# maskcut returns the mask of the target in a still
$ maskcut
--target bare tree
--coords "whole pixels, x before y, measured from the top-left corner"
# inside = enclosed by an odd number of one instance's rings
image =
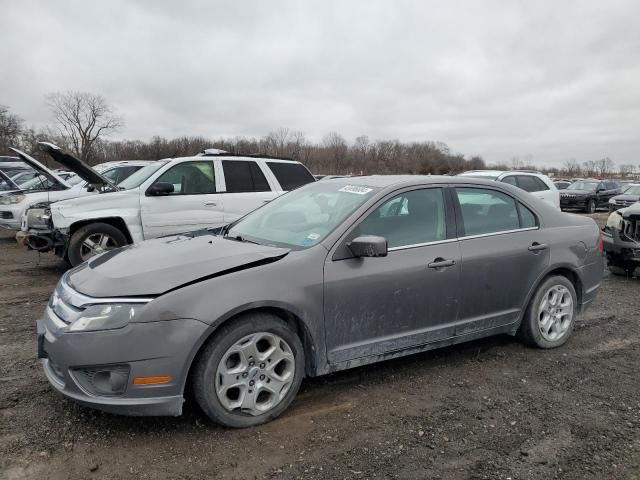
[[[348,147],[344,138],[338,133],[334,131],[327,134],[323,139],[323,144],[329,151],[333,161],[334,171],[336,173],[344,173],[342,170],[344,160],[347,154]]]
[[[125,124],[121,117],[114,115],[110,107],[102,96],[84,92],[76,92],[70,91],[61,93],[52,93],[47,96],[47,103],[53,114],[60,134],[69,144],[74,153],[82,159],[90,163],[96,155],[96,149],[101,139],[102,139]]]
[[[595,162],[596,170],[602,178],[613,172],[614,166],[615,168],[615,163],[609,157],[605,157]]]
[[[563,161],[563,169],[566,175],[570,177],[575,177],[580,175],[581,171],[580,165],[578,163],[575,158],[574,158]]]
[[[619,166],[619,171],[621,176],[623,177],[627,177],[634,173],[635,167],[635,165],[631,164],[622,164],[620,165]]]
[[[23,130],[22,119],[17,115],[10,113],[9,108],[3,105],[0,105],[0,155],[10,153],[9,147],[13,146],[17,146],[20,136]]]

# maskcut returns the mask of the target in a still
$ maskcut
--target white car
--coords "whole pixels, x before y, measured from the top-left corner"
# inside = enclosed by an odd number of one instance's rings
[[[62,200],[93,194],[105,188],[115,190],[119,180],[127,176],[150,162],[146,161],[124,162],[109,162],[99,166],[94,170],[89,168],[94,175],[80,175],[85,180],[73,184],[25,153],[12,148],[21,159],[40,174],[20,185],[20,190],[0,194],[0,227],[13,230],[21,229],[23,217],[26,211],[33,206],[52,203]],[[103,171],[103,176],[96,172]]]
[[[208,228],[219,227],[230,223],[285,192],[316,180],[301,162],[276,158],[205,151],[197,156],[160,160],[141,169],[118,185],[120,190],[107,195],[72,199],[52,204],[50,228],[48,232],[28,232],[39,237],[48,236],[50,244],[39,251],[53,250],[74,265],[104,251],[156,237]],[[49,153],[60,163],[64,163],[63,153],[57,147],[48,145]]]
[[[538,198],[546,201],[560,210],[560,195],[556,185],[552,182],[548,176],[537,172],[527,171],[512,171],[490,170],[475,170],[462,173],[458,175],[498,181],[516,186],[530,193]]]

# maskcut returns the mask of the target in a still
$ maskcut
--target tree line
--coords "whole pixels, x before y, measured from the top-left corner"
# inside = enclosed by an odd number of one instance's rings
[[[124,119],[115,114],[102,96],[84,92],[60,92],[47,95],[46,102],[54,120],[50,126],[42,128],[27,127],[19,116],[10,112],[8,107],[0,105],[0,155],[9,155],[11,146],[23,149],[49,165],[50,161],[38,148],[37,141],[50,140],[91,165],[113,160],[156,159],[193,155],[207,148],[218,148],[236,154],[261,154],[298,160],[304,163],[312,172],[320,174],[455,174],[463,171],[488,168],[485,160],[479,156],[466,157],[462,154],[452,152],[445,143],[435,141],[403,142],[396,140],[373,140],[363,134],[350,143],[338,132],[330,132],[318,142],[309,141],[301,131],[279,128],[260,138],[238,136],[231,138],[206,138],[202,136],[186,136],[170,139],[157,136],[148,141],[134,140],[110,140],[110,135],[124,127]],[[541,169],[556,176],[610,176],[614,174],[629,176],[635,172],[635,166],[630,164],[621,165],[617,168],[610,158],[579,163],[573,159],[564,162],[562,168]],[[506,170],[524,169],[541,170],[533,165],[530,157],[521,158],[515,157],[509,163],[493,164],[488,167]]]

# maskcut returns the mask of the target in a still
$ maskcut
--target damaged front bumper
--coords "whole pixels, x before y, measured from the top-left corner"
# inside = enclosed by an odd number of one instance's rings
[[[21,225],[21,229],[16,235],[16,239],[18,243],[36,251],[43,252],[54,251],[58,256],[65,257],[69,238],[67,234],[59,229],[54,228],[52,223],[49,208],[44,208],[31,208],[26,211],[22,218]]]

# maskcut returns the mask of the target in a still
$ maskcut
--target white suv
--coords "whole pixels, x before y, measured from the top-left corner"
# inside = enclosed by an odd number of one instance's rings
[[[475,170],[469,171],[459,174],[461,176],[467,176],[471,177],[498,181],[510,184],[520,188],[549,203],[560,210],[560,196],[556,186],[546,175],[537,172],[527,171],[512,171],[490,170]]]
[[[249,156],[205,151],[199,156],[159,160],[139,170],[118,185],[121,190],[108,194],[62,201],[51,205],[50,231],[27,232],[37,237],[48,236],[51,241],[43,251],[52,250],[75,265],[103,251],[161,236],[226,225],[285,192],[316,180],[301,162],[262,156]]]

